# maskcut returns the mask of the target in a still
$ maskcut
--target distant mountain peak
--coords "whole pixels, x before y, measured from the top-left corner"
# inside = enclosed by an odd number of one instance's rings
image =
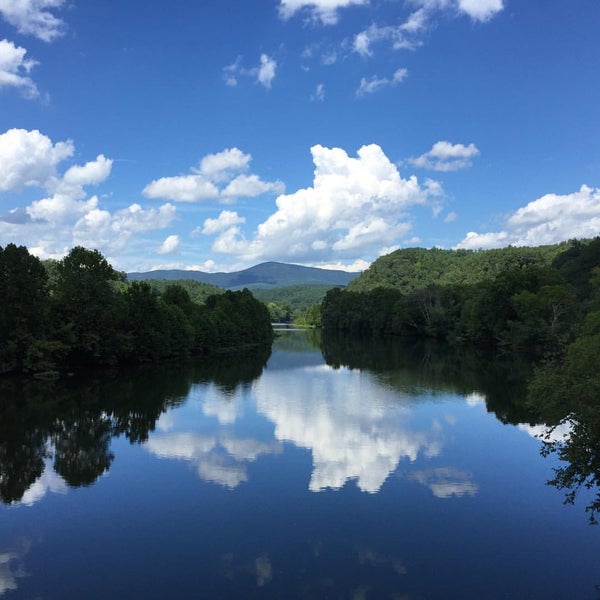
[[[360,274],[338,270],[332,270],[273,261],[267,261],[245,269],[228,273],[210,273],[194,270],[160,270],[145,272],[136,272],[128,273],[127,276],[130,281],[147,279],[172,280],[190,279],[229,289],[240,289],[246,287],[250,289],[264,289],[294,285],[320,285],[345,286]]]

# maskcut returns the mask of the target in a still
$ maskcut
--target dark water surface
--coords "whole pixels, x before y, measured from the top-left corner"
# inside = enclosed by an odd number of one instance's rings
[[[564,493],[546,484],[558,460],[541,456],[538,435],[544,431],[519,404],[526,367],[420,347],[333,340],[320,347],[313,332],[281,332],[271,352],[225,357],[217,361],[148,367],[127,373],[74,377],[59,382],[2,381],[0,418],[0,596],[9,599],[181,598],[384,599],[457,598],[597,598],[600,581],[600,527],[588,525],[585,491],[573,506],[563,505]]]

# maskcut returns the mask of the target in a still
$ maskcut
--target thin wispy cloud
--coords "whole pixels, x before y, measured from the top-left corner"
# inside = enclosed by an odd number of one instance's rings
[[[280,16],[285,20],[290,19],[298,13],[308,15],[311,20],[318,21],[324,25],[334,25],[338,22],[340,9],[355,5],[364,5],[369,3],[369,0],[280,0],[279,11]]]
[[[360,84],[355,94],[359,97],[363,97],[380,91],[389,87],[395,87],[404,81],[408,75],[408,70],[405,68],[399,68],[390,78],[373,76],[369,78],[361,78]]]
[[[268,55],[264,53],[260,55],[259,63],[256,67],[247,68],[243,66],[243,57],[240,56],[232,63],[223,68],[223,77],[225,84],[231,87],[237,87],[240,78],[248,78],[253,80],[261,85],[266,89],[270,89],[276,76],[277,66],[276,60]]]

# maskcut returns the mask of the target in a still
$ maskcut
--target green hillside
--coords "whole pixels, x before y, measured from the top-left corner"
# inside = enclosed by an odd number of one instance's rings
[[[348,291],[365,292],[378,287],[392,288],[406,294],[431,285],[445,286],[458,285],[469,285],[492,279],[502,272],[521,266],[549,266],[558,255],[571,247],[571,242],[565,242],[560,244],[536,247],[512,247],[490,250],[451,250],[414,248],[402,249],[381,257],[348,285]]]

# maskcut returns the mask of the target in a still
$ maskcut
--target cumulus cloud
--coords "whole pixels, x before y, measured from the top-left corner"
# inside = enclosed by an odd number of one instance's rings
[[[276,75],[277,63],[275,59],[264,53],[260,57],[260,61],[258,65],[251,68],[247,68],[243,66],[243,58],[240,56],[231,64],[223,68],[223,78],[226,84],[231,87],[237,87],[240,77],[247,77],[253,79],[267,89],[270,89],[274,80]]]
[[[467,15],[476,21],[484,22],[489,20],[499,12],[503,10],[503,0],[458,0],[458,10]]]
[[[230,211],[226,210],[221,212],[217,219],[208,218],[204,221],[204,225],[201,231],[203,233],[209,235],[215,234],[243,223],[247,220],[243,217],[241,217],[234,211]]]
[[[7,22],[15,27],[21,34],[34,36],[46,42],[50,42],[63,35],[65,28],[64,22],[54,15],[52,11],[58,9],[64,5],[64,0],[0,0],[0,15]]]
[[[418,157],[411,158],[407,161],[415,167],[446,172],[460,170],[472,166],[472,160],[480,153],[477,147],[472,143],[467,146],[460,144],[453,144],[447,141],[437,141],[429,151]]]
[[[158,209],[143,209],[139,204],[135,203],[114,213],[96,208],[88,212],[77,221],[73,228],[73,244],[97,248],[109,252],[114,252],[124,249],[136,234],[164,229],[171,225],[176,216],[176,208],[168,203],[163,205]]]
[[[368,0],[280,0],[279,12],[281,17],[286,20],[290,18],[300,11],[308,13],[313,20],[319,21],[325,25],[332,25],[337,23],[339,17],[338,13],[339,9],[354,5],[361,5],[368,4]]]
[[[595,237],[600,234],[600,190],[583,185],[579,191],[564,195],[549,193],[529,203],[512,214],[505,222],[505,229],[497,232],[479,233],[470,231],[456,248],[481,249],[501,247],[509,245],[520,246],[534,246],[558,243],[567,239]]]
[[[396,245],[399,236],[404,236],[412,227],[406,210],[415,205],[424,205],[436,200],[442,192],[438,182],[430,181],[421,186],[416,177],[402,178],[397,168],[386,156],[379,146],[373,144],[360,148],[355,158],[349,156],[342,148],[328,148],[318,145],[312,147],[311,152],[315,166],[313,186],[276,198],[277,210],[265,221],[259,225],[253,238],[248,240],[240,233],[239,222],[233,222],[230,227],[221,229],[213,245],[213,251],[236,255],[246,260],[269,260],[274,256],[291,260],[316,263],[363,259],[368,255],[376,254],[379,247]]]
[[[56,175],[56,168],[58,164],[73,155],[74,147],[71,141],[53,143],[48,137],[42,134],[37,130],[11,129],[0,135],[0,192],[11,191],[17,191],[26,186],[45,187],[50,180]]]
[[[404,81],[408,74],[408,70],[405,68],[400,68],[395,71],[391,78],[380,78],[376,76],[369,78],[361,78],[360,85],[355,94],[360,97],[377,92],[388,87],[393,87]]]
[[[271,182],[262,181],[256,174],[247,174],[252,156],[236,148],[231,148],[218,153],[207,155],[200,160],[198,168],[192,169],[192,174],[160,178],[151,182],[144,188],[142,193],[148,198],[164,198],[181,202],[195,202],[214,199],[219,199],[224,203],[230,203],[241,197],[254,197],[266,193],[282,193],[284,189],[283,183],[279,181]]]
[[[14,43],[5,39],[0,41],[0,89],[12,87],[18,89],[24,98],[33,99],[39,97],[39,92],[36,85],[29,75],[31,71],[38,63],[34,60],[25,58],[27,51],[25,48],[15,46]]]
[[[251,155],[243,152],[235,147],[216,153],[207,155],[200,160],[198,173],[202,175],[208,180],[216,182],[222,182],[232,178],[232,174],[242,171],[247,171],[251,160]]]
[[[93,247],[108,253],[125,247],[134,234],[167,227],[175,219],[175,207],[168,203],[158,209],[144,210],[137,203],[113,213],[102,209],[98,195],[88,196],[87,187],[101,184],[107,180],[112,170],[113,161],[102,154],[82,165],[72,165],[61,173],[58,169],[60,163],[74,155],[74,144],[70,141],[53,143],[48,137],[35,130],[12,129],[0,135],[0,192],[12,192],[11,197],[25,188],[38,188],[43,190],[44,197],[32,201],[26,206],[14,207],[0,217],[0,244],[15,242],[27,245],[32,253],[42,258],[60,258],[74,245]]]
[[[205,200],[214,199],[219,197],[219,190],[215,184],[205,179],[199,175],[181,175],[183,176],[164,177],[153,181],[146,186],[142,192],[147,198],[164,198],[180,202],[195,202]]]
[[[160,254],[171,254],[176,253],[178,249],[180,244],[180,239],[178,235],[170,235],[162,243],[157,251]]]
[[[285,186],[281,181],[269,182],[262,181],[256,174],[247,175],[243,174],[238,176],[227,184],[227,185],[221,192],[221,197],[225,202],[228,199],[235,199],[241,197],[255,197],[267,193],[273,193],[278,194],[284,192]]]

